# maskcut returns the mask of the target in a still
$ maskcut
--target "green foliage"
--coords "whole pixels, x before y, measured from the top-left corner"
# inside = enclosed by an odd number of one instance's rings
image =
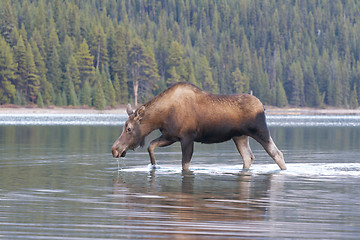
[[[103,108],[101,99],[94,99],[97,85],[101,84],[106,106],[114,106],[118,103],[125,104],[129,101],[144,102],[175,82],[183,81],[192,83],[214,93],[230,94],[251,91],[266,104],[285,106],[289,103],[295,106],[323,106],[354,107],[359,100],[360,76],[360,54],[359,39],[360,24],[359,19],[360,5],[355,1],[274,1],[205,0],[201,1],[165,0],[157,4],[149,3],[139,4],[135,1],[52,1],[36,0],[32,1],[2,0],[0,6],[0,103],[34,104],[41,95],[45,105],[83,104],[92,107],[94,103]],[[99,79],[96,70],[101,74]]]
[[[85,82],[81,91],[80,96],[80,103],[81,105],[92,106],[92,97],[91,88],[89,83],[86,79]]]
[[[93,105],[96,109],[101,110],[105,109],[105,103],[106,105],[104,93],[101,83],[101,81],[97,76],[96,80],[95,87],[93,91]]]
[[[41,108],[44,107],[44,104],[42,96],[40,92],[39,93],[37,97],[37,106]]]
[[[358,97],[357,94],[356,85],[354,85],[354,87],[351,93],[350,107],[354,109],[358,108],[359,106],[359,104],[357,98]]]
[[[4,104],[11,103],[15,99],[16,91],[14,83],[16,78],[15,74],[16,68],[16,64],[13,59],[13,55],[9,45],[6,42],[4,38],[0,36],[0,104]]]

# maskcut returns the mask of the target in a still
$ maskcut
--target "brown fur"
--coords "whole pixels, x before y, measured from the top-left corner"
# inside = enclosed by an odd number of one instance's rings
[[[177,141],[181,142],[183,157],[182,161],[184,169],[188,169],[193,151],[193,142],[210,143],[217,143],[227,141],[233,139],[244,161],[244,168],[249,168],[253,160],[253,156],[250,149],[246,143],[248,141],[247,136],[252,137],[259,142],[274,159],[282,170],[286,168],[281,152],[277,149],[270,136],[267,128],[263,104],[256,97],[247,94],[235,95],[217,95],[205,92],[191,84],[185,83],[178,83],[169,88],[139,108],[133,113],[129,111],[129,119],[126,123],[124,129],[126,130],[128,125],[131,125],[137,133],[132,135],[124,131],[119,138],[113,145],[113,156],[118,157],[123,156],[128,149],[132,149],[140,144],[147,135],[154,130],[159,129],[163,135],[151,142],[148,149],[150,155],[151,163],[155,165],[155,160],[153,151],[157,147],[167,146]]]

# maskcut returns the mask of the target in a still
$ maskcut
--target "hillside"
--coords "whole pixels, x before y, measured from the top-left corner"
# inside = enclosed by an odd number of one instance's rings
[[[272,0],[168,0],[156,1],[130,0],[126,1],[108,0],[36,0],[32,1],[10,0],[0,0],[0,104],[26,104],[72,106],[85,105],[99,109],[129,102],[144,102],[175,82],[184,81],[190,82],[214,93],[230,94],[251,91],[266,104],[278,106],[317,107],[326,105],[336,107],[357,108],[360,97],[360,23],[360,4],[353,0],[312,0],[294,1]]]

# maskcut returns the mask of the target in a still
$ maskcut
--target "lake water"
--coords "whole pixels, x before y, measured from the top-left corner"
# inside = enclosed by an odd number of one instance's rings
[[[280,238],[301,239],[358,239],[360,235],[360,116],[268,116],[268,121],[274,141],[284,154],[288,170],[279,172],[277,165],[254,140],[250,143],[256,159],[250,170],[243,172],[241,159],[232,142],[213,145],[196,144],[190,172],[182,173],[181,168],[181,154],[179,144],[155,150],[159,169],[150,170],[146,148],[128,152],[127,157],[117,162],[111,155],[111,145],[119,135],[126,116],[118,115],[0,115],[0,239],[224,239],[276,239]],[[147,142],[158,136],[156,132],[147,138]]]

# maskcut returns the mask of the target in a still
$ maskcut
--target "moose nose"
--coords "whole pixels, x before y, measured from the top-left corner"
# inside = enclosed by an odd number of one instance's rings
[[[112,151],[113,158],[114,156],[115,158],[118,157],[119,153],[113,146]]]

